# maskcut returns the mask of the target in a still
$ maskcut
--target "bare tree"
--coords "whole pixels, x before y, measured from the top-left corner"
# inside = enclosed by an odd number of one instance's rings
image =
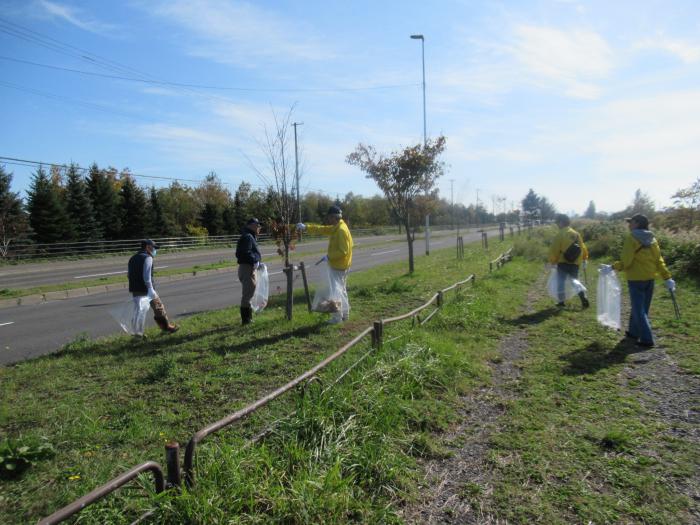
[[[269,232],[278,244],[278,253],[284,257],[285,266],[284,270],[287,280],[286,315],[288,320],[292,320],[293,294],[293,275],[294,267],[290,263],[289,252],[294,249],[296,235],[291,225],[298,213],[297,184],[301,177],[297,177],[295,172],[294,147],[291,126],[293,113],[295,106],[293,105],[286,114],[280,116],[273,110],[273,128],[263,125],[264,136],[260,142],[260,146],[267,164],[263,170],[251,162],[252,167],[262,181],[271,189],[272,202],[276,217],[266,218],[265,224]]]
[[[410,218],[418,198],[432,190],[436,181],[444,172],[444,163],[437,160],[445,149],[446,140],[444,135],[423,144],[411,146],[387,156],[377,153],[373,147],[359,144],[354,152],[348,155],[346,161],[350,164],[358,167],[367,174],[367,178],[373,179],[384,193],[393,212],[405,228],[409,252],[409,273],[414,272],[414,260],[413,249],[414,233],[410,225]]]

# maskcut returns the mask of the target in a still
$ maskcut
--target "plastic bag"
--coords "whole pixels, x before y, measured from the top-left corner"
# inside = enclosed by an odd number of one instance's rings
[[[256,271],[256,286],[254,294],[251,300],[251,306],[254,312],[260,312],[265,308],[268,302],[269,294],[269,277],[266,265],[260,264]]]
[[[344,284],[345,272],[332,270],[325,260],[319,265],[320,275],[317,284],[312,305],[312,310],[317,312],[337,314],[341,314],[345,318],[349,313],[349,303]]]
[[[137,335],[142,336],[145,330],[146,316],[150,307],[150,299],[146,296],[138,296],[130,299],[111,310],[110,313],[125,332],[131,335]]]
[[[560,271],[556,267],[551,270],[547,285],[548,292],[551,297],[558,302],[563,302],[582,292],[587,292],[586,287],[577,279],[572,278],[570,275],[562,272],[560,277]]]
[[[621,328],[621,287],[619,279],[614,271],[604,272],[599,269],[599,277],[597,285],[597,318],[598,322],[605,326],[618,330]]]

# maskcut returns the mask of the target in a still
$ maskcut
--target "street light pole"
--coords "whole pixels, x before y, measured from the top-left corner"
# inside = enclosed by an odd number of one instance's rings
[[[428,145],[427,144],[427,134],[426,111],[426,90],[425,71],[424,38],[422,34],[410,35],[410,39],[416,39],[421,41],[422,61],[422,81],[423,103],[423,124],[424,146]]]
[[[302,123],[293,122],[292,124],[294,128],[294,135],[295,157],[295,168],[296,190],[297,195],[298,215],[298,222],[301,223],[302,221],[301,209],[300,192],[299,182],[298,159],[297,132],[297,126],[303,125],[303,121]]]

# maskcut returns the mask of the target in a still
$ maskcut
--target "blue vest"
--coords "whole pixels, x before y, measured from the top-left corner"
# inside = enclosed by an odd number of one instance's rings
[[[128,271],[129,291],[136,295],[145,295],[149,292],[143,277],[143,271],[146,258],[151,256],[145,251],[140,251],[130,258],[128,265]],[[153,268],[151,268],[151,282],[155,288],[155,283],[153,277]]]

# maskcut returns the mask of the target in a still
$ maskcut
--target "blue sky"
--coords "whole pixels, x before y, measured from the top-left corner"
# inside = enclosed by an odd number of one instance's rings
[[[412,33],[425,34],[428,135],[446,134],[448,173],[438,186],[448,199],[453,178],[455,201],[473,204],[478,189],[481,200],[491,206],[493,195],[518,202],[530,187],[551,199],[561,210],[582,212],[592,199],[600,210],[615,211],[629,204],[636,187],[648,193],[660,207],[671,204],[671,195],[700,176],[700,3],[693,1],[487,1],[382,2],[372,1],[240,2],[232,0],[128,0],[120,2],[64,0],[0,0],[0,109],[4,121],[0,131],[0,156],[128,168],[138,174],[200,180],[212,169],[234,189],[242,180],[261,185],[249,163],[262,164],[259,142],[274,110],[282,114],[295,103],[294,119],[304,123],[299,129],[304,169],[302,188],[338,193],[376,194],[376,186],[343,160],[360,141],[387,152],[422,140],[420,42],[409,38]],[[16,60],[107,75],[248,89],[208,90],[86,75],[27,64]],[[7,165],[15,174],[14,189],[26,189],[31,169]],[[93,55],[115,63],[107,69]],[[35,32],[18,34],[18,25]]]

